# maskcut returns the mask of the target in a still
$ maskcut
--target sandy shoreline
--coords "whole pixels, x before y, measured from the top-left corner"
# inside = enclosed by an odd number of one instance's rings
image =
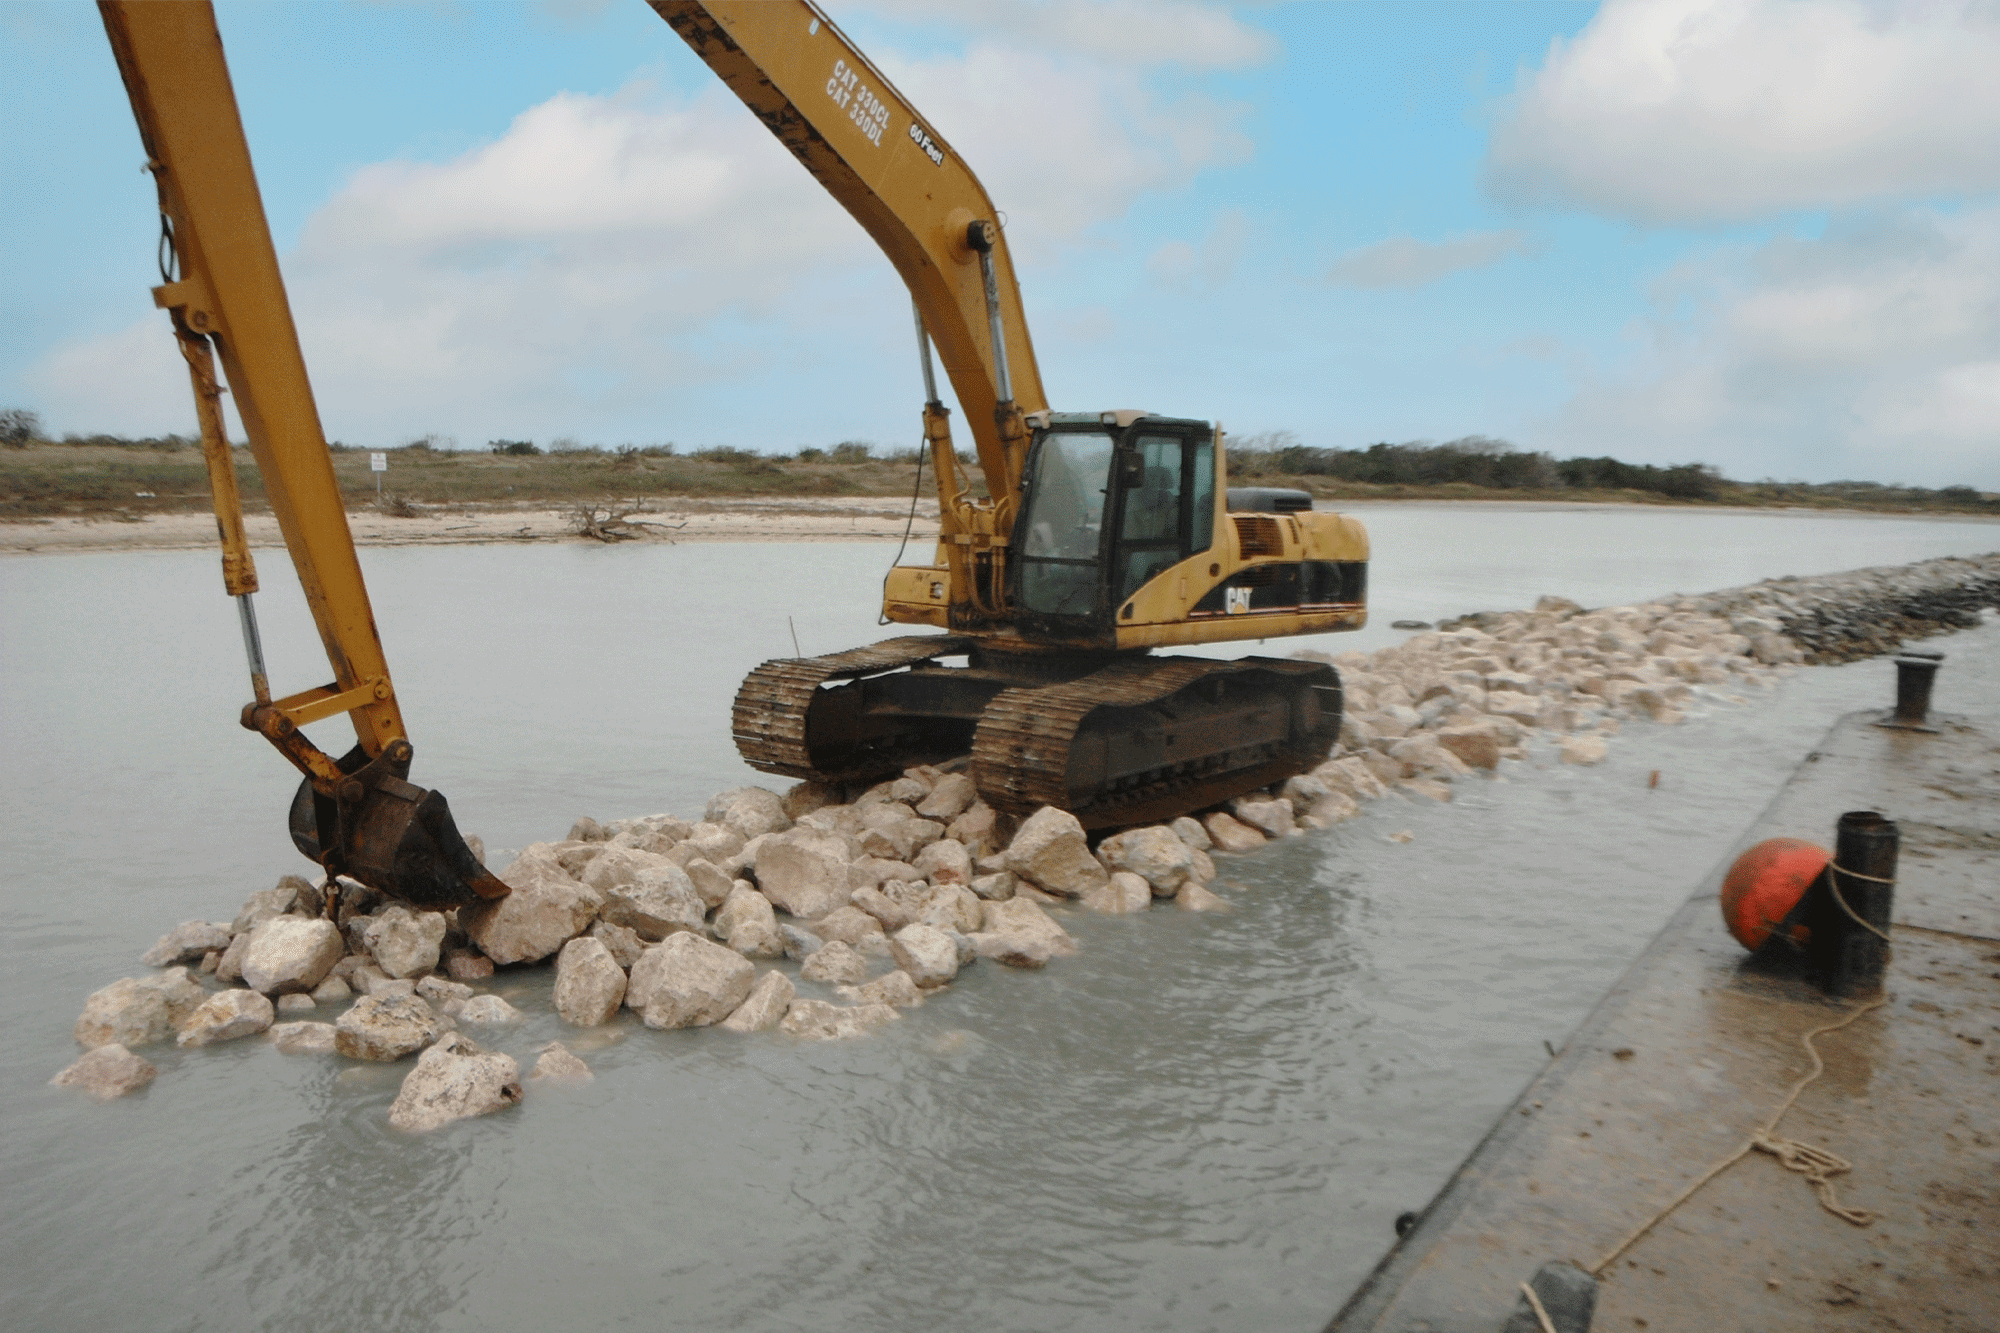
[[[907,524],[911,540],[921,545],[936,537],[938,506],[934,496],[920,499],[912,525],[908,500],[877,496],[806,499],[785,497],[719,498],[653,501],[629,514],[637,540],[667,542],[782,542],[895,541],[903,538]],[[438,546],[589,541],[577,532],[577,506],[455,506],[426,509],[416,517],[395,517],[367,508],[349,511],[349,521],[357,546]],[[0,520],[0,556],[111,551],[215,549],[214,517],[204,511],[125,516],[106,514]],[[1343,501],[1337,508],[1365,515],[1372,509],[1441,506],[1470,509],[1625,510],[1658,513],[1660,506],[1639,504],[1482,500]],[[1906,519],[1994,524],[1995,520],[1973,515],[1786,508],[1754,509],[1702,506],[1685,512],[1719,512],[1823,518]],[[250,514],[245,520],[253,548],[274,550],[283,546],[276,522],[269,514]]]

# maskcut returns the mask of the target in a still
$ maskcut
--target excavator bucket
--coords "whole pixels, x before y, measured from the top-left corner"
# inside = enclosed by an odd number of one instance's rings
[[[301,783],[290,809],[290,830],[294,843],[306,857],[396,899],[422,909],[438,911],[506,896],[511,890],[476,859],[455,824],[443,794],[413,785],[396,773],[376,770],[358,749],[338,762],[343,772],[366,772],[366,781],[351,779],[332,796],[321,793],[309,778]]]

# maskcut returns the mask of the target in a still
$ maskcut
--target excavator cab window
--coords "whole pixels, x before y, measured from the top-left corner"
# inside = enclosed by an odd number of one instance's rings
[[[1017,604],[1024,629],[1065,637],[1102,633],[1110,626],[1113,609],[1152,578],[1212,544],[1215,489],[1214,434],[1203,423],[1186,423],[1193,431],[1163,430],[1144,421],[1117,435],[1102,429],[1056,429],[1041,434],[1031,456],[1020,531]]]

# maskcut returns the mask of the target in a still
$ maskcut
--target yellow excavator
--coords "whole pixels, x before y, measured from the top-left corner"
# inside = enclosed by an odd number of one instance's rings
[[[1339,734],[1342,690],[1332,666],[1290,659],[1155,657],[1154,648],[1357,629],[1365,623],[1366,531],[1351,517],[1314,511],[1303,491],[1229,490],[1223,432],[1208,422],[1141,411],[1052,412],[1044,392],[999,214],[965,161],[816,6],[804,0],[648,0],[663,18],[871,235],[913,295],[925,394],[923,425],[940,501],[940,537],[933,563],[894,567],[884,584],[884,620],[943,629],[822,657],[768,661],[745,680],[733,707],[734,736],[745,761],[766,772],[846,783],[969,754],[975,785],[994,806],[1019,814],[1047,804],[1072,810],[1088,828],[1147,822],[1201,808],[1315,766]],[[978,497],[959,469],[931,360],[933,345],[969,422],[986,496]]]
[[[802,0],[648,0],[663,18],[870,233],[912,292],[926,397],[922,422],[940,498],[940,536],[933,564],[894,567],[884,584],[884,619],[939,629],[833,655],[765,662],[743,682],[731,718],[740,753],[759,770],[845,783],[969,755],[976,786],[1001,810],[1063,806],[1091,827],[1145,822],[1203,807],[1312,767],[1330,750],[1342,716],[1339,678],[1331,666],[1289,659],[1154,657],[1152,648],[1361,628],[1365,621],[1366,535],[1354,519],[1315,512],[1302,491],[1229,491],[1223,433],[1207,422],[1130,410],[1061,414],[1048,408],[998,213],[969,167],[817,7]],[[441,794],[408,782],[412,756],[296,335],[212,11],[208,4],[102,0],[98,3],[159,192],[161,285],[154,289],[188,364],[221,537],[225,588],[238,604],[254,697],[241,716],[304,774],[289,816],[294,844],[323,867],[420,906],[444,909],[509,892],[469,851]],[[252,599],[258,585],[219,405],[218,357],[334,673],[331,684],[272,699]],[[970,423],[985,495],[961,473],[932,367],[933,344]],[[336,760],[299,728],[346,712],[358,743]]]

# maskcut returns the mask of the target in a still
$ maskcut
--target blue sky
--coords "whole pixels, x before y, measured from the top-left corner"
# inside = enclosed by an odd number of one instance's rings
[[[1135,406],[1333,446],[1483,434],[1558,453],[1715,464],[1733,476],[2000,485],[2000,16],[1990,5],[1839,0],[1659,0],[1606,4],[1211,4],[1190,0],[869,0],[830,11],[976,169],[1005,213],[1046,385],[1059,408]],[[919,389],[906,294],[859,230],[639,0],[560,5],[219,4],[220,24],[328,433],[375,447],[435,434],[475,448],[496,437],[790,449],[857,438],[896,448],[916,442]],[[93,6],[12,2],[0,9],[0,176],[10,183],[0,228],[12,317],[0,331],[0,405],[33,408],[57,431],[188,432],[193,415],[164,316],[150,307],[156,220],[132,121]]]

